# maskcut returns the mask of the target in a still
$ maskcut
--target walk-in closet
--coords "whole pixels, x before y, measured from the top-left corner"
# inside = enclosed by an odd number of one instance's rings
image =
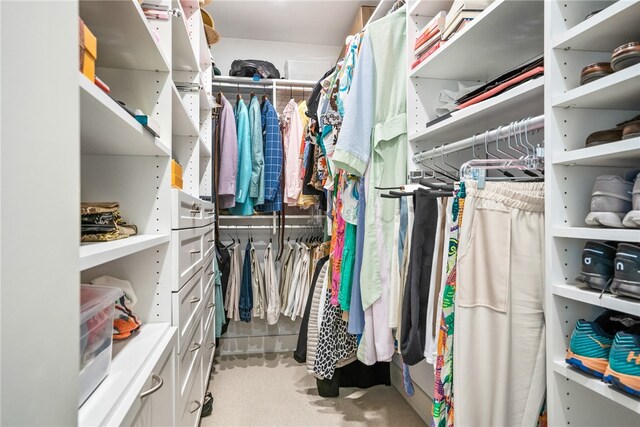
[[[640,426],[640,0],[68,0],[0,2],[0,426],[17,426],[397,426],[473,427]]]

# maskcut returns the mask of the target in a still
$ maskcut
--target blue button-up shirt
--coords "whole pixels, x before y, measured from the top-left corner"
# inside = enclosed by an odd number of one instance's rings
[[[263,205],[256,208],[262,212],[269,212],[280,211],[282,208],[282,196],[281,185],[283,164],[283,152],[282,139],[277,112],[269,100],[265,100],[262,106],[262,122],[264,147],[265,187],[265,201]]]

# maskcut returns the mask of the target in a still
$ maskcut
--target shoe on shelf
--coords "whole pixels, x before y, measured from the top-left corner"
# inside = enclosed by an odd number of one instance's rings
[[[603,175],[596,178],[592,191],[591,204],[591,211],[584,221],[589,225],[596,226],[602,226],[614,228],[624,228],[622,221],[626,214],[632,210],[631,197],[633,182],[626,180],[619,176],[611,175]]]
[[[618,124],[614,128],[596,131],[590,134],[585,141],[585,146],[589,147],[620,141],[620,140],[632,138],[640,135],[640,115],[636,116]]]
[[[636,176],[632,192],[632,210],[627,213],[624,218],[622,222],[624,227],[631,228],[640,228],[640,173]],[[640,121],[639,126],[640,128]]]
[[[614,339],[610,353],[609,362],[603,379],[606,383],[610,383],[615,387],[635,396],[640,396],[640,325],[631,328],[626,331],[618,332]]]
[[[617,250],[616,243],[604,242],[606,243],[590,241],[586,243],[582,253],[582,265],[580,274],[575,279],[577,282],[585,284],[592,288],[600,290],[608,288],[614,276],[614,261]]]
[[[640,246],[634,244],[622,243],[618,246],[618,250],[615,259],[615,272],[611,287],[611,292],[616,295],[625,296],[640,299]]]
[[[640,318],[610,310],[607,310],[593,321],[588,321],[581,319],[577,321],[570,341],[570,347],[566,355],[566,363],[576,367],[599,378],[603,378],[609,363],[610,352],[616,333],[623,331],[640,324]]]

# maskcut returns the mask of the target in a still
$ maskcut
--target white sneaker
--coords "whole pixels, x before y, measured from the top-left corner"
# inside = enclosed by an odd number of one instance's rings
[[[632,210],[627,213],[624,218],[622,222],[624,227],[631,228],[640,228],[640,172],[636,177],[632,192]]]

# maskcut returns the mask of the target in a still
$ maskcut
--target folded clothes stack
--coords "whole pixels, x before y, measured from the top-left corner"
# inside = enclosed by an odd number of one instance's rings
[[[519,85],[543,75],[544,73],[544,63],[543,58],[537,58],[508,72],[503,74],[472,92],[460,98],[456,102],[458,105],[458,109],[462,109],[498,95]]]
[[[425,26],[416,40],[414,48],[416,60],[412,63],[411,68],[413,69],[421,63],[434,52],[440,48],[443,42],[441,38],[442,31],[444,31],[446,15],[446,11],[441,11]]]
[[[121,217],[119,211],[119,204],[116,202],[83,202],[81,205],[81,242],[100,242],[116,240],[128,237],[137,234],[137,227],[126,223]]]

